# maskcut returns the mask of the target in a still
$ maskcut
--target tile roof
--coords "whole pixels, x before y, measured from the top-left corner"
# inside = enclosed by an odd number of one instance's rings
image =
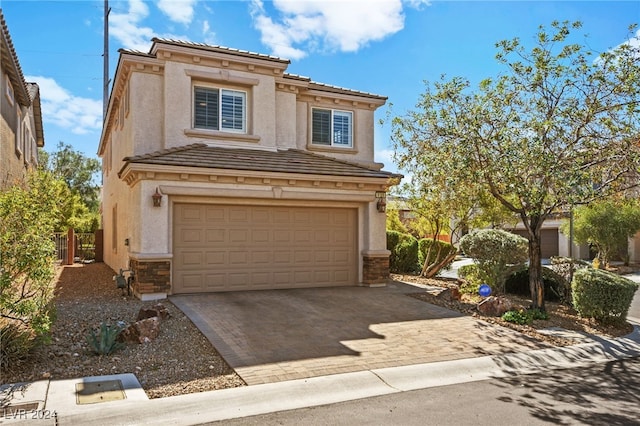
[[[203,144],[193,144],[185,146],[159,151],[153,153],[124,158],[125,164],[120,172],[129,164],[149,164],[169,166],[178,166],[268,172],[293,173],[300,174],[381,178],[391,178],[399,176],[389,172],[371,169],[354,163],[339,160],[329,157],[295,149],[271,151],[262,150],[214,147]]]
[[[283,76],[286,79],[294,80],[299,81],[303,81],[309,83],[309,87],[313,89],[321,90],[329,92],[339,93],[354,94],[359,96],[363,96],[382,100],[386,100],[387,97],[368,92],[361,91],[328,84],[318,82],[313,80],[308,77],[296,74],[284,73]]]
[[[30,106],[31,102],[29,95],[28,90],[13,42],[10,35],[8,27],[1,9],[0,10],[0,34],[2,39],[1,41],[4,46],[2,47],[1,60],[3,68],[9,75],[12,80],[12,83],[15,95],[20,104],[26,106]],[[11,66],[5,69],[5,64],[10,64]]]
[[[240,56],[271,60],[284,63],[289,64],[290,60],[271,55],[264,54],[217,45],[212,45],[188,41],[170,39],[154,37],[152,41],[154,45],[158,43],[194,48],[213,52],[233,54]],[[153,50],[154,46],[151,46],[150,54]]]

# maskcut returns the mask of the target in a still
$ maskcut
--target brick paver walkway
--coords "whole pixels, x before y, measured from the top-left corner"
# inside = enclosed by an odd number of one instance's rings
[[[408,285],[395,283],[385,288],[351,287],[240,292],[172,296],[171,301],[184,312],[212,343],[228,363],[249,385],[363,370],[516,352],[548,347],[542,343],[520,333],[417,300],[405,294],[421,290]]]

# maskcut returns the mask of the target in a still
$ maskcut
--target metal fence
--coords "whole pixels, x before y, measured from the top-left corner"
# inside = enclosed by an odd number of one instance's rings
[[[74,261],[95,260],[96,238],[95,233],[78,233],[74,235]],[[65,263],[68,258],[68,252],[69,248],[67,232],[57,232],[53,234],[53,239],[56,249],[56,257],[59,262]]]
[[[76,233],[75,236],[75,259],[82,261],[89,260],[95,260],[95,254],[96,242],[95,233]]]
[[[62,262],[66,262],[67,258],[68,248],[68,236],[67,232],[56,232],[53,236],[53,240],[55,244],[56,250],[56,256],[57,260]]]

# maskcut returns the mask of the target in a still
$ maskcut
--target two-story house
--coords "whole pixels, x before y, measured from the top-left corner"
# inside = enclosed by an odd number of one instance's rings
[[[276,57],[223,47],[154,38],[149,53],[121,50],[98,152],[103,162],[104,261],[115,270],[131,267],[135,276],[133,287],[136,295],[146,301],[170,294],[303,287],[369,285],[384,284],[389,273],[385,231],[385,191],[401,177],[381,170],[382,165],[374,162],[374,111],[385,103],[386,97],[314,82],[308,78],[285,73],[290,61]]]
[[[43,128],[39,90],[38,84],[26,82],[4,17],[0,9],[0,48],[1,62],[0,73],[0,191],[24,180],[28,169],[38,164],[38,153],[37,148],[44,146]]]

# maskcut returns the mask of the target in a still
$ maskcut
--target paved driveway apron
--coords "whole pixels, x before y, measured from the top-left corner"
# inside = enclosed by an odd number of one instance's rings
[[[520,333],[409,297],[407,293],[422,291],[415,287],[399,283],[393,283],[386,287],[380,288],[351,287],[237,292],[171,296],[171,301],[183,311],[205,335],[234,370],[250,385],[372,369],[524,351],[547,346]]]

